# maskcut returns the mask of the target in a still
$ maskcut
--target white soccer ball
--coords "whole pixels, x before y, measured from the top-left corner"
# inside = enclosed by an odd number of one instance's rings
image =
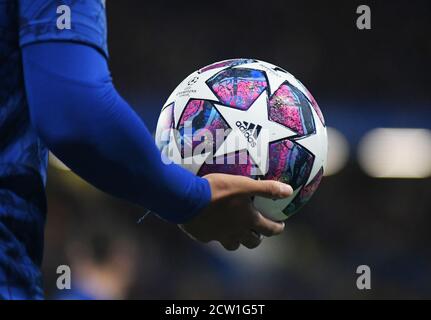
[[[283,69],[271,64],[253,59],[234,59],[216,63],[201,69],[188,76],[171,94],[162,109],[156,132],[156,143],[161,151],[164,161],[177,163],[197,175],[202,176],[211,173],[222,173],[242,175],[257,179],[271,179],[290,184],[294,190],[293,195],[287,199],[275,200],[258,197],[252,199],[255,207],[264,215],[276,221],[284,220],[299,210],[310,198],[317,188],[322,178],[327,156],[327,136],[324,118],[318,105],[308,90],[292,75]]]

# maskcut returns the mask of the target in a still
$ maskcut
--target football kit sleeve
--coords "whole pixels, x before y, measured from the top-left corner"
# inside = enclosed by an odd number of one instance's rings
[[[55,6],[50,7],[55,1],[44,1],[45,9],[33,11],[35,1],[22,0],[21,15],[27,17],[21,21],[20,42],[22,48],[24,77],[32,124],[42,139],[53,152],[57,156],[76,173],[101,190],[141,205],[167,220],[177,223],[185,222],[201,211],[210,201],[211,191],[207,180],[196,176],[175,164],[164,164],[152,136],[140,118],[116,91],[111,78],[107,62],[107,53],[105,37],[106,27],[102,0],[69,1],[77,6],[72,8],[72,30],[57,30]],[[87,4],[87,10],[80,5]]]

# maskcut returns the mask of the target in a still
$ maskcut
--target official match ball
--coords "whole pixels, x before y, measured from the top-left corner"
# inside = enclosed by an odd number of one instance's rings
[[[327,156],[327,136],[324,118],[316,101],[303,84],[287,71],[272,64],[253,59],[234,59],[216,63],[203,68],[189,75],[172,93],[162,108],[156,131],[156,143],[161,152],[163,161],[177,163],[197,175],[202,176],[212,173],[222,173],[247,176],[254,179],[277,180],[291,185],[294,191],[293,195],[286,199],[276,200],[256,196],[252,200],[256,209],[272,220],[283,221],[298,211],[311,197],[316,190],[322,178]]]

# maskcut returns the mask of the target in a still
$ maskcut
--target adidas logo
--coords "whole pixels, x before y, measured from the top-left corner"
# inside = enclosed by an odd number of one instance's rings
[[[256,146],[256,142],[259,136],[262,129],[262,126],[251,123],[244,121],[238,121],[237,120],[236,125],[243,134],[251,146],[251,147],[255,147]]]

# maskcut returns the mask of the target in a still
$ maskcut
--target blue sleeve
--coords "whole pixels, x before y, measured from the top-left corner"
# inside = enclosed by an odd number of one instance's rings
[[[22,47],[26,90],[32,123],[40,136],[54,154],[80,176],[101,190],[141,205],[155,212],[164,219],[177,223],[185,222],[200,212],[210,202],[211,192],[207,180],[196,176],[174,164],[167,165],[162,162],[160,154],[151,135],[142,121],[116,91],[113,85],[105,57],[98,51],[86,45],[66,42],[43,42]]]
[[[105,0],[17,0],[19,4],[19,20],[20,44],[22,47],[29,44],[47,41],[68,41],[86,44],[95,48],[108,57],[107,40],[107,24],[106,17]],[[69,26],[66,22],[70,22]]]

